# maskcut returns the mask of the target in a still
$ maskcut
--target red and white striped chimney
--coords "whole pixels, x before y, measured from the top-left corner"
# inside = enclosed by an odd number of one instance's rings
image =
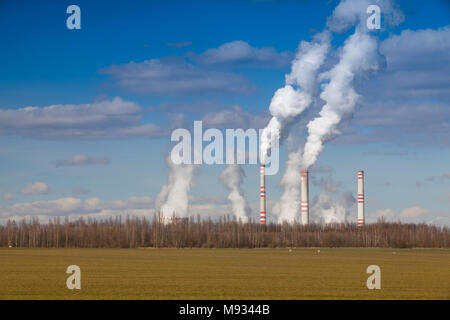
[[[308,187],[309,189],[308,182],[308,171],[306,170],[302,170],[301,173],[301,219],[302,225],[307,225],[309,222],[309,192]]]
[[[260,168],[260,223],[265,225],[266,221],[266,208],[265,189],[265,165],[261,163]]]
[[[364,202],[364,171],[360,170],[359,172],[358,170],[358,192],[357,196],[358,216],[358,226],[363,226],[365,223]]]

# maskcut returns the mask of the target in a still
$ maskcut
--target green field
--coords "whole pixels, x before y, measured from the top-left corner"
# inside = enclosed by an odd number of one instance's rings
[[[351,248],[341,249],[327,248],[313,249],[260,249],[34,249],[0,248],[0,299],[450,299],[450,249],[363,249]],[[368,290],[366,286],[366,267],[373,264],[381,267],[381,290]],[[66,285],[66,267],[73,264],[81,268],[81,290],[67,290]]]

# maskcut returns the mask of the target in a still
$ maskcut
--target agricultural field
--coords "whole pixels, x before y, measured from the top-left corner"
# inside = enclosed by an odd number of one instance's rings
[[[195,299],[407,299],[450,299],[450,249],[405,249],[347,248],[343,249],[329,248],[257,249],[47,249],[0,248],[0,299]],[[81,290],[69,290],[66,286],[66,268],[70,265],[78,265],[81,270]],[[369,290],[366,286],[367,275],[366,268],[370,265],[378,265],[381,269],[381,290]]]

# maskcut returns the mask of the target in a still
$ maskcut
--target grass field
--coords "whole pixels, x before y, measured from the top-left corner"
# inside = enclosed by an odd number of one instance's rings
[[[339,249],[326,248],[314,249],[265,249],[52,249],[34,249],[0,248],[0,299],[450,299],[450,250],[438,249],[359,249],[355,248]],[[373,264],[381,267],[381,290],[368,290],[366,286],[366,267]],[[73,264],[81,268],[81,290],[67,290],[66,285],[66,267]]]

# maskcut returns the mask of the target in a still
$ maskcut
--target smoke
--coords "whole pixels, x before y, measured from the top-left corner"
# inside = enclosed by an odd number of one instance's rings
[[[227,188],[230,192],[227,198],[231,201],[232,212],[235,217],[243,222],[247,222],[250,209],[241,189],[242,178],[245,177],[245,173],[241,166],[234,164],[229,164],[224,170],[221,174],[220,178],[224,183]]]
[[[350,192],[346,192],[341,195],[338,199],[334,199],[323,191],[313,202],[314,203],[311,209],[312,214],[313,214],[318,218],[319,222],[327,224],[332,223],[339,223],[347,221],[347,218],[350,214],[349,210],[356,201]]]
[[[390,26],[395,26],[401,23],[404,19],[404,15],[395,3],[391,0],[357,0],[359,1],[351,0],[342,0],[334,10],[332,16],[329,17],[327,21],[327,26],[334,32],[343,33],[353,26],[357,24],[361,30],[367,31],[366,23],[368,16],[366,9],[371,5],[376,5],[380,7],[380,10],[383,15],[383,28]]]
[[[369,0],[354,1],[350,0],[342,0],[334,10],[332,15],[327,22],[328,27],[334,32],[344,32],[356,24],[354,33],[346,40],[340,53],[339,62],[329,71],[320,76],[321,80],[330,80],[324,85],[320,98],[325,101],[325,104],[317,117],[308,123],[308,136],[303,155],[303,166],[305,170],[315,163],[325,144],[339,134],[338,126],[344,121],[351,119],[360,97],[353,87],[355,78],[370,72],[378,71],[385,63],[384,57],[379,53],[377,40],[369,35],[366,24],[367,18],[367,7],[371,4]],[[376,4],[380,7],[383,17],[383,26],[394,26],[402,22],[404,18],[402,13],[391,0],[379,0]]]
[[[278,215],[278,222],[282,223],[285,221],[290,223],[294,222],[300,208],[299,204],[300,194],[301,180],[299,179],[300,175],[302,148],[297,149],[299,150],[290,153],[286,164],[286,168],[280,183],[284,190],[282,195],[279,201],[277,201],[272,210],[275,215]]]
[[[318,70],[325,60],[328,50],[330,41],[328,32],[324,32],[315,36],[312,42],[302,41],[299,46],[297,54],[292,63],[291,72],[285,76],[285,86],[276,91],[271,101],[269,109],[272,117],[267,126],[262,131],[260,148],[261,162],[264,164],[268,153],[275,141],[282,142],[285,138],[287,129],[311,103],[315,88],[316,82],[316,75]]]
[[[166,162],[170,170],[167,185],[162,186],[160,193],[156,196],[155,202],[156,208],[160,210],[162,216],[170,218],[174,215],[178,217],[188,217],[189,197],[189,192],[191,187],[191,183],[195,167],[195,165],[178,165],[173,163],[169,155]]]
[[[350,210],[354,205],[356,201],[351,192],[341,192],[342,184],[340,181],[335,182],[330,174],[328,177],[319,179],[312,177],[311,182],[312,184],[321,189],[320,195],[315,197],[312,202],[311,213],[317,218],[318,222],[327,224],[330,223],[338,223],[347,221],[347,218],[350,214]]]
[[[275,141],[281,142],[285,139],[289,126],[296,122],[298,118],[303,112],[312,103],[314,94],[317,88],[317,73],[319,69],[325,61],[330,44],[330,34],[326,31],[316,35],[311,42],[302,41],[299,46],[297,54],[292,63],[291,72],[285,76],[285,87],[278,89],[275,93],[273,97],[269,108],[272,118],[267,126],[263,131],[261,137],[261,162],[265,163],[265,156]],[[300,195],[300,182],[299,175],[301,164],[301,156],[302,148],[290,153],[286,165],[286,169],[280,183],[284,190],[280,200],[274,205],[273,212],[278,215],[279,222],[285,221],[294,222],[299,207],[298,202]]]
[[[378,51],[378,47],[376,39],[356,28],[354,33],[346,40],[342,49],[339,62],[329,71],[322,75],[324,79],[329,79],[329,82],[323,86],[323,90],[320,96],[325,102],[325,104],[317,117],[310,121],[307,126],[308,130],[308,135],[304,150],[303,159],[303,167],[306,169],[316,162],[319,155],[323,149],[325,143],[331,140],[340,133],[337,128],[341,122],[351,119],[357,103],[360,97],[353,87],[353,83],[356,76],[372,71],[378,70],[381,64],[381,57]]]

